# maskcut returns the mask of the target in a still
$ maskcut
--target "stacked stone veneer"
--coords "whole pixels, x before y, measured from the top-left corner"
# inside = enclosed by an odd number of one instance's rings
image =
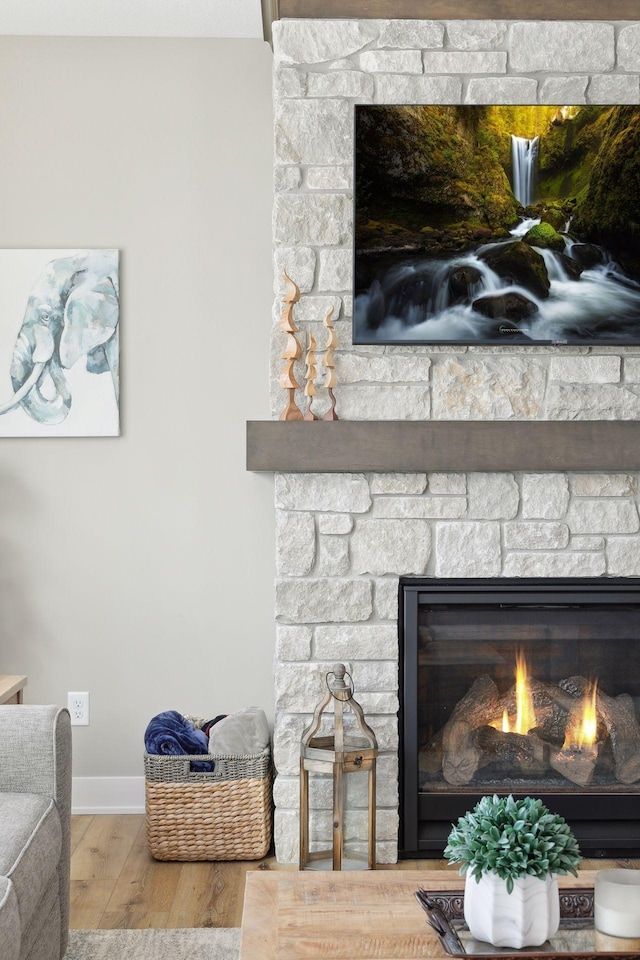
[[[322,317],[333,306],[340,346],[336,355],[338,412],[343,419],[635,419],[640,417],[640,348],[356,346],[351,343],[353,104],[358,103],[640,103],[640,23],[569,22],[280,20],[274,27],[275,160],[274,237],[275,302],[271,357],[271,411],[276,417],[284,401],[278,385],[283,337],[277,330],[284,266],[304,294],[295,311],[300,328],[323,344]],[[382,746],[378,792],[378,857],[392,862],[397,856],[397,576],[640,576],[640,529],[635,477],[561,473],[540,475],[498,474],[443,475],[281,475],[276,477],[277,545],[278,549],[275,756],[276,850],[280,861],[297,860],[299,739],[303,727],[323,691],[324,673],[337,658],[351,665],[360,697]],[[316,783],[312,799],[312,838],[329,840],[331,831],[329,783]],[[347,832],[364,838],[364,792],[357,782]]]

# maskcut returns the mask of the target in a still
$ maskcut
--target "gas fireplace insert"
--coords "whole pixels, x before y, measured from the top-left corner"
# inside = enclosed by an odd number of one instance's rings
[[[534,795],[568,820],[586,856],[640,856],[640,578],[447,580],[402,578],[400,584],[400,617],[401,857],[441,857],[451,824],[486,794]]]

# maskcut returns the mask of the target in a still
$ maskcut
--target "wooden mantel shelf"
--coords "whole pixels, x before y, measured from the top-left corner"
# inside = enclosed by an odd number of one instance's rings
[[[640,471],[640,421],[396,421],[291,422],[269,421],[247,421],[247,471],[309,472],[513,471]]]
[[[271,18],[341,18],[364,19],[371,18],[450,19],[575,20],[638,20],[638,0],[610,0],[606,5],[600,0],[531,0],[524,6],[520,0],[458,0],[455,4],[448,0],[276,0],[270,0],[272,9]]]

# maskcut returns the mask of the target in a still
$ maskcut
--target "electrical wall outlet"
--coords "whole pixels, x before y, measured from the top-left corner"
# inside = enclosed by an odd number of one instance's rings
[[[89,725],[89,692],[68,692],[68,707],[71,719],[71,725]]]

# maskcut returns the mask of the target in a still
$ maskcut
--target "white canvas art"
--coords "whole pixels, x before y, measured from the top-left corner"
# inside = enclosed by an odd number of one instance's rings
[[[27,249],[17,250],[1,249],[0,254],[0,437],[119,436],[119,302],[118,251],[110,249],[85,250]]]

